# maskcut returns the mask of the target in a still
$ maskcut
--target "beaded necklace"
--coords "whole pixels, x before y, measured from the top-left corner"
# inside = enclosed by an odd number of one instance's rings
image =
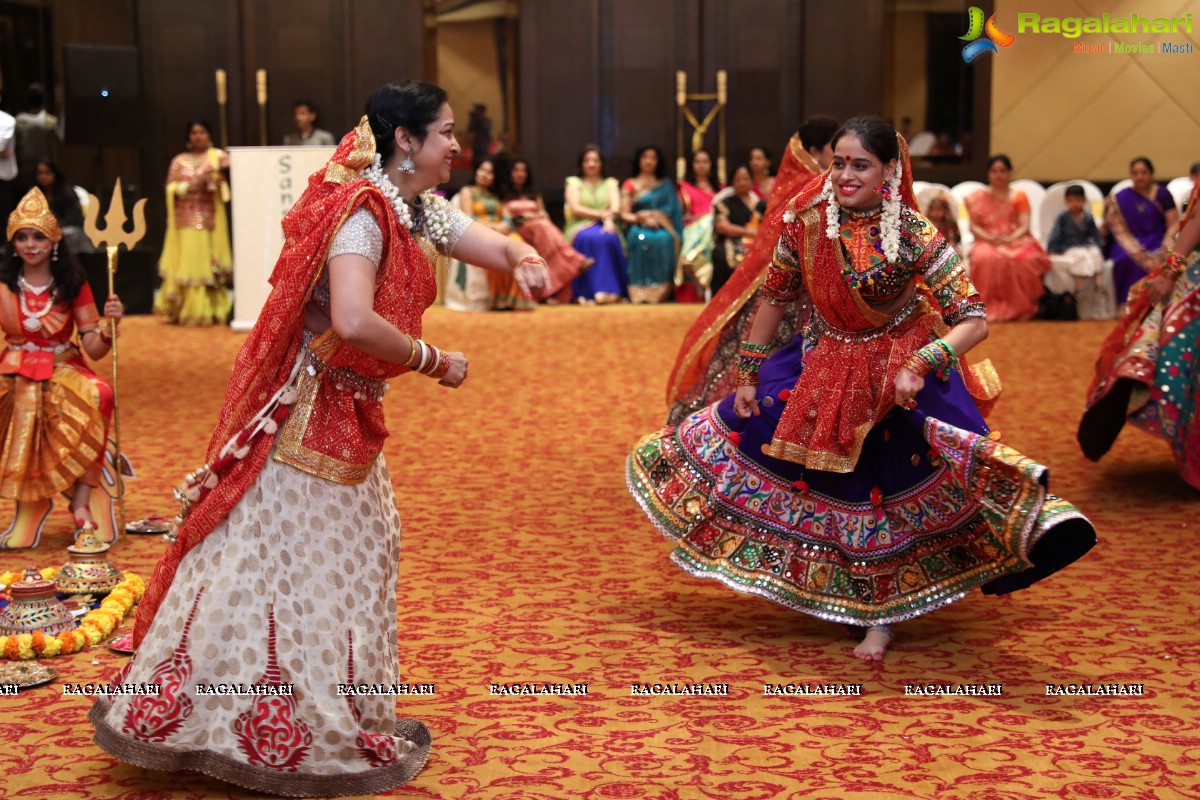
[[[845,253],[842,268],[843,277],[853,289],[860,290],[874,298],[888,298],[898,295],[908,283],[908,274],[899,264],[890,262],[884,253],[881,232],[881,209],[866,211],[841,209],[839,234]]]

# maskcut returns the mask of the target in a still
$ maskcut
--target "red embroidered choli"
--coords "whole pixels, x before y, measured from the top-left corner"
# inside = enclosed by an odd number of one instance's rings
[[[953,249],[928,220],[904,204],[900,224],[900,253],[896,265],[889,264],[880,249],[879,217],[855,217],[842,211],[840,236],[835,242],[826,236],[826,200],[820,200],[821,183],[815,182],[790,204],[794,219],[785,225],[761,293],[767,302],[781,304],[796,301],[807,288],[815,310],[805,334],[808,345],[803,370],[788,400],[771,444],[763,449],[769,455],[831,472],[853,472],[866,435],[893,407],[895,376],[911,354],[964,319],[985,316],[984,308]],[[1000,386],[988,362],[972,367],[963,364],[963,380],[985,414],[998,396]],[[893,315],[883,314],[870,305],[903,298],[909,297]]]

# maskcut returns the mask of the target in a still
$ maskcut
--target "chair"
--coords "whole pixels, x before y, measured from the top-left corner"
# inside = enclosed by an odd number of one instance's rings
[[[480,312],[488,310],[488,301],[489,287],[486,270],[455,259],[450,259],[448,269],[442,289],[444,305],[449,309],[466,312]],[[454,206],[459,207],[461,191],[449,200]]]
[[[1109,196],[1114,196],[1119,192],[1126,188],[1130,187],[1133,184],[1131,179],[1126,178],[1119,181],[1110,189]]]
[[[927,156],[936,142],[936,135],[928,131],[924,131],[914,135],[908,143],[910,156]]]
[[[980,189],[986,188],[985,184],[978,181],[969,180],[958,184],[950,189],[952,195],[958,203],[958,218],[962,239],[961,250],[968,254],[974,239],[970,226],[970,220],[966,202],[968,197]]]
[[[1065,208],[1065,190],[1072,185],[1080,185],[1083,189],[1090,210],[1098,225],[1102,219],[1103,211],[1104,195],[1096,185],[1086,180],[1071,180],[1056,183],[1045,189],[1038,215],[1038,221],[1040,233],[1037,237],[1043,246],[1047,245],[1056,218]]]
[[[1193,190],[1194,183],[1190,177],[1180,177],[1172,180],[1167,184],[1167,188],[1174,199],[1178,209],[1181,213]]]
[[[1093,282],[1085,282],[1083,288],[1076,293],[1074,282],[1060,256],[1050,255],[1053,267],[1044,278],[1044,283],[1049,290],[1056,293],[1072,292],[1076,294],[1077,311],[1080,319],[1106,320],[1115,318],[1117,311],[1115,303],[1115,291],[1112,279],[1112,262],[1105,260],[1099,292]],[[1099,222],[1103,213],[1104,195],[1095,184],[1085,180],[1075,180],[1056,183],[1045,189],[1038,215],[1041,234],[1038,239],[1046,247],[1057,216],[1066,209],[1065,192],[1070,185],[1078,185],[1082,187],[1094,218]]]

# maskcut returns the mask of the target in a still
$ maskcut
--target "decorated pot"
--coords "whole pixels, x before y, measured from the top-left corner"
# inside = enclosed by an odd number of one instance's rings
[[[70,611],[55,597],[57,589],[54,582],[43,579],[36,571],[30,569],[21,580],[12,584],[8,590],[12,598],[9,604],[0,614],[0,636],[9,636],[32,633],[39,630],[48,635],[55,635],[75,628],[76,624]]]
[[[110,545],[102,542],[93,534],[87,533],[77,543],[67,548],[71,560],[62,566],[56,578],[57,591],[66,594],[89,594],[99,597],[107,594],[121,582],[124,577],[120,570],[107,561],[107,555]]]

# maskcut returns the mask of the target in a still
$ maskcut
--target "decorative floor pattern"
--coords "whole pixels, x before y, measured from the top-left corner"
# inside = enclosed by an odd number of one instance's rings
[[[1200,778],[1200,696],[1196,540],[1200,532],[1200,496],[1176,477],[1167,446],[1130,429],[1100,466],[1084,461],[1073,440],[1091,366],[1107,322],[996,324],[980,352],[993,358],[1007,389],[991,421],[1011,445],[1051,467],[1052,487],[1094,519],[1101,542],[1080,564],[1033,589],[1000,599],[975,595],[943,611],[897,626],[899,639],[882,667],[857,663],[848,631],[688,576],[668,561],[670,546],[643,518],[624,488],[623,460],[635,441],[665,420],[664,385],[674,352],[697,306],[622,307],[466,315],[435,309],[427,315],[426,339],[470,355],[470,380],[456,392],[416,375],[396,380],[385,402],[392,435],[385,449],[405,530],[399,582],[400,661],[406,682],[436,684],[436,695],[402,699],[404,714],[426,721],[435,739],[426,770],[389,797],[519,800],[628,798],[1018,800],[1041,797],[1152,800],[1195,797]],[[128,518],[172,514],[171,488],[201,461],[233,357],[243,337],[223,329],[178,329],[149,318],[130,318],[120,339],[122,442],[138,473],[127,499]],[[60,680],[0,702],[0,798],[151,798],[252,797],[204,777],[157,774],[116,762],[92,744],[87,697],[63,695],[63,684],[104,681],[124,659],[100,647],[52,661]],[[55,511],[38,550],[0,553],[0,571],[61,563],[71,534],[67,512]],[[147,578],[162,547],[157,537],[130,537],[114,546],[112,561]],[[764,683],[861,683],[862,697],[763,697]],[[633,697],[631,683],[730,683],[728,697]],[[1144,683],[1142,697],[1046,697],[1046,684]],[[588,683],[584,697],[492,696],[491,683]],[[1001,697],[905,696],[905,684],[1004,684]]]

